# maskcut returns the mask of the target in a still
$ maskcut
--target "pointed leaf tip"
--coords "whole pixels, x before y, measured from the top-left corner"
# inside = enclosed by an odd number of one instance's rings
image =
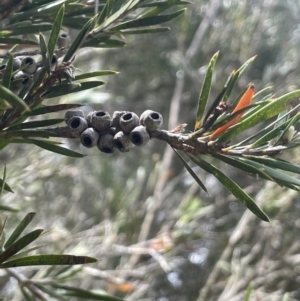
[[[218,50],[213,56],[210,61],[205,75],[203,84],[199,95],[197,111],[196,115],[196,119],[194,129],[196,132],[201,126],[201,120],[204,113],[205,112],[209,97],[211,88],[212,78],[213,73],[216,61],[218,57],[219,53],[219,51]]]

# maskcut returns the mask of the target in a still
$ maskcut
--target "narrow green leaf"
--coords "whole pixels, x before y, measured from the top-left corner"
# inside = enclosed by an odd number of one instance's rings
[[[134,35],[138,34],[159,33],[168,31],[171,29],[168,27],[157,27],[151,28],[152,27],[148,28],[140,29],[124,30],[120,30],[120,33],[123,35],[127,35],[134,34]]]
[[[77,18],[71,17],[69,17],[69,13],[64,19],[63,22],[63,26],[69,27],[77,30],[81,30],[85,24],[89,21],[91,17],[81,16],[75,17]]]
[[[53,276],[57,279],[59,275],[60,276],[61,274],[65,274],[65,273],[70,271],[72,268],[72,266],[70,265],[68,266],[64,266],[56,271]],[[61,277],[60,278],[61,280]]]
[[[50,74],[51,70],[50,64],[50,60],[47,45],[45,39],[42,33],[39,33],[39,37],[41,52],[44,66],[48,74]]]
[[[10,33],[11,35],[11,31],[9,30],[0,30],[0,37],[4,37],[9,35]]]
[[[270,167],[254,161],[244,158],[236,157],[235,160],[247,163],[258,169],[264,170],[262,171],[267,174],[274,179],[281,185],[287,186],[287,184],[291,184],[300,187],[300,180],[287,174],[274,169]]]
[[[123,22],[116,26],[111,28],[111,30],[116,30],[134,28],[156,25],[167,22],[177,17],[182,14],[186,11],[186,9],[182,9],[178,11],[170,14],[156,16],[150,17],[141,18],[124,22]]]
[[[300,90],[296,90],[286,94],[274,100],[271,100],[269,103],[258,110],[255,113],[249,114],[242,120],[238,123],[229,129],[220,137],[219,141],[227,141],[241,132],[259,123],[260,122],[265,121],[275,116],[285,109],[287,104],[292,100],[296,99],[296,98],[300,97]]]
[[[1,85],[0,86],[0,94],[2,98],[3,98],[13,106],[23,109],[27,111],[30,111],[30,109],[24,101],[18,96],[13,93],[8,89],[5,87]]]
[[[244,157],[257,162],[273,168],[284,170],[295,173],[300,174],[300,166],[296,165],[284,160],[277,158],[272,158],[253,156],[244,156]]]
[[[102,85],[106,83],[99,81],[88,81],[86,82],[77,83],[71,84],[64,84],[51,87],[41,96],[44,98],[51,98],[61,96],[68,94],[82,91],[88,89],[94,88]]]
[[[32,121],[24,123],[18,124],[8,128],[7,131],[16,130],[20,130],[27,129],[44,127],[49,126],[55,125],[64,121],[64,119],[48,119],[46,120]]]
[[[7,131],[6,134],[7,137],[21,137],[26,138],[31,137],[42,138],[57,137],[52,132],[45,130],[10,130],[12,131]]]
[[[233,146],[234,147],[242,145],[244,145],[249,141],[253,140],[255,137],[266,134],[267,135],[271,132],[273,132],[269,130],[273,127],[276,127],[276,124],[281,120],[282,120],[291,113],[300,107],[300,103],[299,105],[297,105],[289,111],[277,118],[277,120],[271,123],[265,127],[261,130],[255,133],[249,137],[240,142]],[[262,139],[262,137],[252,144],[255,145],[257,142],[258,144],[256,145],[261,145],[267,142],[266,141],[262,140],[261,143],[257,141],[260,139]],[[246,114],[251,112],[247,112],[242,118],[242,120],[247,117]],[[246,147],[251,148],[252,148],[252,145]],[[264,105],[268,103],[264,103],[263,105]]]
[[[14,56],[10,55],[5,71],[3,75],[2,85],[7,88],[9,89],[10,87],[11,80],[12,76],[13,66],[13,57]]]
[[[100,70],[102,71],[91,72],[83,74],[77,75],[75,76],[75,80],[80,80],[93,77],[101,76],[112,75],[119,74],[119,72],[110,70]]]
[[[123,41],[118,39],[113,39],[111,38],[105,41],[105,42],[93,45],[92,47],[103,48],[113,48],[124,47],[126,44],[127,43]],[[94,41],[92,40],[89,41],[82,46],[87,47],[88,43]]]
[[[27,214],[15,229],[8,239],[4,246],[5,250],[6,249],[12,245],[18,238],[25,229],[27,227],[34,217],[36,213],[35,212],[31,212]]]
[[[187,170],[194,179],[203,190],[208,194],[209,194],[207,190],[207,189],[203,183],[197,175],[193,170],[188,164],[186,161],[179,153],[176,149],[173,149],[176,154],[179,158]]]
[[[287,125],[286,125],[282,132],[276,139],[276,140],[273,145],[276,145],[284,140],[285,136],[291,127],[295,124],[300,120],[300,114],[299,112],[290,120],[289,121]]]
[[[211,105],[209,109],[207,111],[205,116],[202,123],[206,125],[206,121],[215,110],[216,108],[222,100],[226,92],[227,88],[226,84]]]
[[[70,0],[57,0],[55,1],[39,0],[37,1],[39,2],[33,1],[37,3],[25,11],[21,11],[14,14],[13,13],[12,20],[20,21],[18,20],[24,20],[32,18],[32,16],[37,16],[38,14],[39,18],[41,18],[46,16],[51,18],[51,20],[53,20],[53,16],[58,10],[61,5],[66,2],[70,2]]]
[[[242,75],[246,68],[254,61],[257,56],[256,54],[255,56],[254,56],[248,60],[237,70],[238,74],[238,78]]]
[[[28,20],[26,20],[24,21],[18,22],[11,24],[6,25],[5,28],[8,29],[12,29],[17,27],[21,27],[28,26],[32,24],[32,21]]]
[[[252,292],[252,286],[253,285],[249,284],[245,293],[244,301],[250,301],[250,297]]]
[[[5,187],[6,175],[6,163],[4,166],[3,174],[3,178],[0,189],[0,198],[2,195]]]
[[[2,263],[8,259],[12,256],[17,253],[35,240],[40,236],[43,231],[42,229],[38,229],[29,233],[18,240],[10,246],[4,251],[0,254],[0,263]]]
[[[5,183],[4,185],[4,189],[9,192],[13,193],[13,191],[8,184],[4,182],[5,181],[4,180],[0,178],[0,184],[2,188],[3,183]]]
[[[45,255],[36,255],[20,258],[13,260],[8,261],[0,265],[0,268],[16,267],[25,266],[29,266],[56,265],[71,265],[86,264],[98,262],[98,259],[92,257],[84,256],[64,255],[49,254]],[[0,257],[1,259],[1,254]]]
[[[53,23],[52,31],[51,32],[48,42],[48,47],[49,59],[51,60],[53,56],[60,30],[61,30],[63,20],[65,9],[65,5],[63,4],[59,10]]]
[[[37,71],[33,78],[33,83],[29,90],[27,95],[25,99],[27,101],[31,100],[32,94],[34,94],[36,91],[41,85],[45,77],[46,73],[46,69],[47,68],[43,67],[39,70]]]
[[[39,43],[35,41],[25,39],[17,38],[7,37],[3,37],[1,38],[0,36],[0,44],[18,44],[35,45],[39,45]]]
[[[102,12],[97,15],[99,15],[97,20],[96,23],[97,27],[100,23],[101,25],[105,20],[106,19],[108,18],[108,11],[109,5],[109,1],[106,1],[105,5],[104,6],[101,11]]]
[[[73,41],[64,57],[63,62],[68,62],[72,58],[79,47],[84,40],[86,36],[93,24],[97,16],[96,16],[92,18],[84,25],[84,26],[77,35],[75,39]]]
[[[168,0],[166,1],[161,1],[149,2],[151,3],[145,2],[140,4],[139,7],[156,7],[160,8],[161,7],[165,7],[167,3],[169,3],[173,5],[185,5],[193,3],[189,1],[179,0],[176,1],[172,0]]]
[[[214,165],[210,164],[199,157],[195,157],[191,155],[189,155],[193,161],[206,171],[214,175],[220,182],[221,183],[240,201],[251,211],[258,217],[263,220],[269,222],[269,218],[268,217],[259,207],[254,201],[247,193],[242,190],[240,186],[228,177],[217,168]]]
[[[16,212],[18,212],[18,211],[20,210],[9,206],[4,205],[0,205],[0,211]]]
[[[226,91],[224,95],[223,100],[225,102],[227,102],[228,99],[231,94],[231,93],[236,82],[239,76],[239,72],[234,70],[230,75],[225,85],[226,89]]]
[[[100,43],[101,45],[105,45],[111,38],[111,35],[105,34],[105,33],[98,36],[93,37],[88,39],[84,42],[83,41],[82,47],[99,47]]]
[[[60,301],[70,301],[70,300],[63,297],[61,292],[60,291],[56,292],[52,287],[49,289],[45,286],[41,284],[37,283],[35,283],[35,286],[48,295],[54,298],[51,298],[51,300]]]
[[[67,296],[72,296],[77,297],[83,299],[95,300],[108,301],[126,301],[124,300],[110,295],[102,291],[98,292],[99,291],[91,291],[85,290],[75,287],[68,286],[59,284],[52,284],[52,286],[58,288],[63,289],[67,291],[65,294]]]
[[[108,7],[104,8],[106,10],[103,10],[99,17],[99,20],[97,20],[98,24],[100,24],[100,25],[92,31],[89,35],[89,36],[93,36],[98,33],[102,31],[110,25],[126,14],[126,12],[130,7],[133,2],[133,0],[130,0],[121,7],[121,9],[120,9],[108,18],[105,20],[105,16],[103,15],[105,12],[106,16],[108,12],[109,14]],[[103,23],[99,23],[103,21],[105,21]],[[134,2],[138,2],[140,1],[136,1]]]
[[[2,180],[0,177],[0,186],[1,188],[0,192],[0,196],[2,195],[4,190],[8,191],[9,192],[13,193],[13,191],[10,187],[5,181],[6,181],[6,165],[4,165],[3,178]]]
[[[254,176],[260,176],[260,177],[270,181],[274,181],[275,183],[275,180],[266,173],[265,174],[263,166],[260,168],[253,166],[245,161],[238,160],[238,158],[227,156],[221,155],[216,153],[212,153],[211,155],[216,158],[232,166],[240,169],[253,175]]]
[[[168,0],[164,2],[159,2],[151,3],[155,5],[141,5],[141,7],[152,7],[154,6],[155,8],[150,10],[149,12],[148,10],[140,17],[146,17],[155,16],[170,8],[176,6],[174,5],[178,5],[189,4],[187,3],[183,3],[180,1]]]
[[[232,91],[235,84],[242,74],[246,69],[254,60],[257,57],[255,56],[248,60],[237,70],[232,72],[225,85],[227,88],[226,92],[223,98],[223,101],[227,102],[228,99],[231,94]]]
[[[19,286],[22,293],[25,299],[23,300],[30,301],[35,301],[35,299],[31,296],[30,295],[25,289],[23,286]]]
[[[55,145],[52,144],[47,141],[37,140],[32,140],[31,138],[32,143],[39,147],[47,150],[52,152],[67,156],[71,157],[80,158],[84,157],[86,155],[81,154],[71,150]]]
[[[267,91],[272,89],[274,87],[270,86],[268,86],[259,91],[254,94],[253,99],[255,99],[262,94]],[[270,98],[272,94],[268,94],[268,98]]]
[[[27,257],[29,254],[30,253],[37,250],[42,249],[40,248],[45,247],[45,245],[40,245],[38,246],[26,249],[25,251],[18,252],[18,253],[12,256],[11,256],[9,260],[14,260],[20,258]]]
[[[0,234],[0,246],[1,250],[2,250],[5,240],[5,228],[7,221],[7,216],[6,216],[3,221],[3,218],[1,214],[0,217],[0,227],[1,225]]]
[[[11,143],[20,144],[34,144],[35,141],[44,141],[42,140],[30,139],[26,138],[22,139],[24,138],[11,138],[13,139],[9,139],[10,144]],[[49,143],[54,145],[58,145],[62,143],[61,142],[53,140],[49,140],[48,138],[47,143]],[[53,135],[56,133],[53,133],[49,132],[50,135],[54,134],[52,135],[55,137],[57,137]]]
[[[267,133],[259,138],[252,144],[246,147],[249,149],[252,149],[257,148],[261,146],[269,144],[271,140],[275,138],[276,137],[280,136],[281,131],[282,132],[284,128],[284,124],[280,126],[273,129],[269,131],[264,131],[267,132]]]
[[[26,115],[28,116],[34,116],[51,113],[67,110],[80,107],[84,105],[78,104],[58,104],[60,105],[44,106],[40,107],[31,111],[31,112]]]
[[[218,52],[214,54],[209,63],[208,68],[206,72],[203,84],[200,93],[199,97],[195,123],[194,130],[198,130],[201,126],[201,120],[206,108],[210,93],[211,88],[212,78],[214,67],[219,54],[219,52]]]
[[[33,24],[29,26],[24,27],[20,27],[9,30],[8,31],[7,35],[10,36],[20,35],[27,34],[37,33],[51,30],[52,26],[53,25],[46,23],[48,24]]]

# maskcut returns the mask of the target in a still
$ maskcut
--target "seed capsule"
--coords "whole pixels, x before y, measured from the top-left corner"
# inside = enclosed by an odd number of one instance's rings
[[[129,137],[132,143],[136,145],[137,146],[141,146],[146,144],[150,139],[150,138],[149,134],[144,126],[141,125],[136,127],[130,132]]]
[[[158,129],[162,124],[163,122],[163,118],[161,114],[157,112],[150,110],[145,110],[140,117],[140,124],[145,126],[148,131],[154,131]]]
[[[67,47],[68,47],[68,46],[70,42],[70,37],[67,33],[61,32],[63,33],[60,33],[57,40],[57,44],[58,48]]]
[[[81,110],[70,110],[66,111],[65,115],[64,119],[65,117],[65,122],[68,124],[69,119],[75,116],[81,117],[85,119],[85,116],[83,111]]]
[[[105,134],[99,138],[97,146],[100,151],[106,153],[113,153],[115,148],[114,140],[114,136],[110,134]]]
[[[112,126],[118,129],[119,127],[120,129],[120,119],[122,116],[123,115],[128,112],[126,111],[116,111],[113,113],[112,120]]]
[[[120,127],[125,133],[130,133],[135,127],[139,125],[139,119],[137,115],[135,113],[131,112],[127,112],[121,116],[119,121]]]
[[[91,148],[96,146],[98,142],[99,136],[98,132],[96,131],[92,128],[88,128],[81,134],[80,138],[82,145],[88,148]]]
[[[97,130],[98,131],[104,131],[108,130],[111,125],[111,118],[108,112],[104,111],[92,111],[94,112],[90,112],[87,117],[89,126],[90,126]]]
[[[18,70],[21,66],[21,60],[17,57],[13,59],[13,71],[14,71]]]
[[[81,137],[81,134],[88,128],[88,124],[86,120],[82,117],[78,116],[73,116],[67,120],[67,124],[70,129],[72,132],[73,136],[77,138]]]
[[[35,60],[31,57],[24,57],[21,62],[21,67],[25,66],[26,64],[26,67],[22,70],[25,72],[29,74],[34,74],[36,71],[38,67],[38,66]]]
[[[120,151],[123,152],[127,152],[131,150],[134,146],[134,145],[130,140],[128,135],[124,134],[124,132],[120,131],[115,135],[113,139],[115,147]]]

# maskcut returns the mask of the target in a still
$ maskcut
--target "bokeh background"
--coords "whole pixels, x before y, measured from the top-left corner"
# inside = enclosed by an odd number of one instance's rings
[[[26,145],[10,145],[0,153],[1,165],[8,164],[7,180],[15,193],[3,196],[3,203],[20,209],[21,213],[9,214],[7,229],[13,229],[26,212],[38,212],[31,226],[48,230],[38,242],[43,246],[38,253],[64,253],[93,256],[102,260],[97,264],[57,270],[61,282],[87,289],[103,290],[127,300],[156,301],[237,301],[242,300],[249,283],[253,288],[251,300],[283,300],[284,294],[289,293],[290,300],[300,300],[300,251],[299,228],[300,198],[298,193],[255,178],[218,162],[214,163],[245,189],[262,207],[271,218],[271,223],[262,222],[237,201],[210,175],[195,167],[197,173],[208,187],[210,195],[201,190],[169,147],[156,140],[141,148],[136,147],[129,153],[102,154],[96,149],[85,149],[76,141],[64,140],[65,146],[88,155],[81,159],[68,158]],[[85,112],[102,108],[112,113],[117,110],[128,110],[141,114],[146,108],[161,112],[164,118],[164,129],[171,129],[182,123],[188,123],[187,130],[193,130],[198,95],[209,60],[215,52],[220,51],[214,74],[211,101],[219,93],[231,71],[238,68],[248,59],[257,54],[256,59],[243,75],[236,86],[231,101],[252,81],[258,91],[269,86],[271,92],[278,96],[299,87],[300,5],[299,0],[210,0],[192,0],[184,15],[171,22],[169,32],[128,37],[125,48],[105,49],[83,49],[78,52],[74,65],[84,72],[103,69],[120,71],[119,75],[105,77],[107,84],[99,88],[57,99],[51,99],[49,103],[81,103]],[[1,293],[9,299],[15,301],[23,299],[15,280],[0,272]],[[24,274],[38,281],[50,281],[46,268],[22,268]],[[300,161],[299,150],[295,148],[282,156],[296,163]],[[71,37],[77,33],[70,31]],[[242,134],[248,137],[249,131]]]

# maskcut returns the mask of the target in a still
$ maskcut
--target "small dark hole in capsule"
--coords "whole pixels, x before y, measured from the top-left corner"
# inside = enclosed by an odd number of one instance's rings
[[[108,153],[112,153],[113,151],[111,148],[105,147],[102,149],[103,152]]]
[[[101,117],[105,116],[107,114],[105,112],[101,111],[99,112],[98,113],[97,111],[96,116]]]
[[[23,81],[22,82],[23,85],[27,84],[29,80],[29,77],[25,77]]]
[[[80,123],[80,120],[78,119],[74,119],[71,123],[71,128],[75,129],[75,128],[79,127]]]
[[[142,141],[142,139],[140,135],[138,134],[133,134],[132,138],[132,142],[135,144],[140,144]]]
[[[4,64],[0,66],[0,70],[5,70],[7,65],[5,64]]]
[[[129,120],[132,119],[132,114],[130,113],[126,113],[128,114],[125,114],[121,117],[125,120]]]
[[[26,64],[31,64],[29,65],[33,64],[33,59],[29,57],[27,59],[26,57],[24,61],[25,63]]]
[[[124,144],[119,141],[118,140],[115,144],[118,149],[123,149],[124,146],[122,145]]]
[[[151,115],[152,119],[156,119],[155,120],[159,119],[159,114],[155,113],[152,113]]]
[[[92,143],[92,141],[90,137],[84,137],[83,141],[85,145],[90,146]]]
[[[53,56],[51,62],[51,64],[55,64],[57,61],[57,57],[55,56]]]
[[[59,35],[61,36],[59,37],[66,38],[69,36],[67,34],[63,33]]]

